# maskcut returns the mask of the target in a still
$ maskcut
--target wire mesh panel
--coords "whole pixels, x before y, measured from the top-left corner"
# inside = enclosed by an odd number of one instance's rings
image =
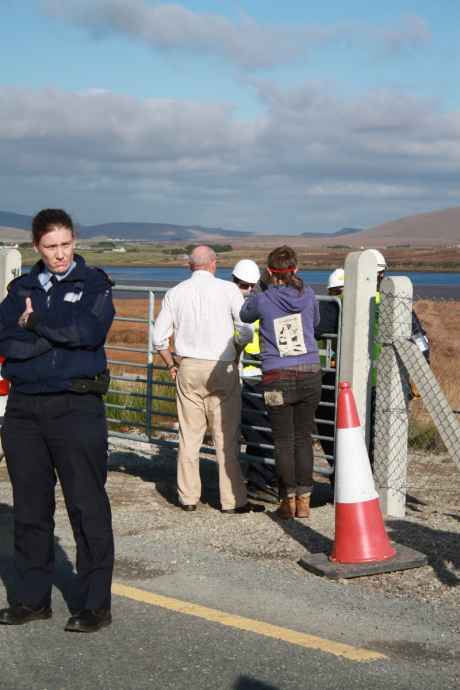
[[[412,286],[409,280],[404,278],[388,278],[382,285],[381,298],[374,330],[373,358],[373,368],[371,372],[371,383],[377,385],[372,389],[370,458],[373,466],[375,482],[382,498],[384,511],[395,516],[403,516],[405,512],[407,477],[408,421],[408,398],[409,384],[406,370],[402,365],[393,346],[396,339],[409,338],[411,334]]]
[[[445,355],[456,350],[458,340],[455,336],[456,320],[451,317],[460,312],[460,303],[443,304],[427,300],[417,302],[416,308],[425,325],[418,327],[414,325],[419,320],[414,318],[411,289],[396,289],[395,281],[408,279],[386,279],[382,295],[376,339],[380,349],[378,357],[375,413],[373,429],[374,448],[373,457],[376,483],[383,498],[385,511],[393,515],[404,515],[406,499],[407,445],[427,453],[447,451],[460,468],[460,427],[443,388],[449,392],[453,404],[456,391],[449,386],[457,375],[455,361]],[[431,488],[436,485],[436,475],[439,471],[439,462],[432,460],[433,476],[424,476],[423,481]],[[449,325],[452,330],[448,337]]]
[[[423,400],[451,457],[460,470],[460,425],[452,410],[446,397],[437,380],[422,353],[414,342],[401,340],[395,343],[396,350],[406,368],[418,389]]]

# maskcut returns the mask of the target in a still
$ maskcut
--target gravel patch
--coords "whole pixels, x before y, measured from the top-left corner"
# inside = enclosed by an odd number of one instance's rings
[[[266,507],[265,512],[231,516],[221,514],[218,509],[217,467],[212,459],[203,459],[201,467],[203,482],[202,501],[195,513],[185,513],[176,506],[175,473],[175,451],[134,442],[127,444],[114,438],[110,451],[108,489],[112,505],[115,537],[132,537],[134,545],[140,543],[145,535],[164,552],[176,557],[178,553],[209,552],[226,554],[263,563],[265,567],[271,563],[288,571],[299,571],[298,561],[306,552],[329,552],[334,533],[334,513],[329,486],[325,478],[317,477],[310,520],[279,521],[275,515],[275,506]],[[428,556],[429,565],[419,569],[342,581],[346,587],[362,587],[369,591],[377,590],[391,597],[416,599],[434,604],[442,603],[454,607],[460,603],[460,474],[448,456],[413,453],[409,458],[407,516],[403,519],[387,519],[388,534],[392,540],[423,552]],[[141,558],[137,547],[132,558],[118,559],[115,577],[141,580],[166,574],[168,570],[163,567],[155,569]],[[12,525],[11,494],[5,463],[0,464],[0,521],[4,529]],[[61,545],[73,554],[73,539],[67,522],[62,495],[58,489],[56,517]]]

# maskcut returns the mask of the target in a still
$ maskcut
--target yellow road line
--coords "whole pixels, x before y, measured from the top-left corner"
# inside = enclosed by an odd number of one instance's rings
[[[112,591],[115,595],[174,611],[183,614],[198,617],[222,625],[254,633],[309,649],[315,649],[354,661],[361,662],[373,661],[388,658],[381,653],[321,638],[316,636],[298,632],[278,626],[228,613],[189,602],[165,596],[117,583],[113,583]]]

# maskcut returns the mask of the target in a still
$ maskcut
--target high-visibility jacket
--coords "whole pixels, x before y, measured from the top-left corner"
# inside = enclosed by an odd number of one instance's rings
[[[256,360],[260,360],[260,321],[258,320],[252,324],[253,330],[253,339],[245,347],[243,353],[243,358],[242,377],[247,376],[248,377],[261,375],[261,368],[252,363],[245,364],[244,359]]]
[[[375,297],[375,315],[373,329],[373,337],[372,358],[371,369],[372,367],[371,378],[371,385],[375,388],[377,381],[377,361],[380,355],[382,347],[378,341],[379,325],[379,312],[381,300],[381,295],[379,291],[377,291]]]

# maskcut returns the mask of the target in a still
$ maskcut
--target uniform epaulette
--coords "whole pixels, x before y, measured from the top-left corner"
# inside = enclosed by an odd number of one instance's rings
[[[110,275],[105,272],[102,268],[94,266],[89,267],[93,270],[100,272],[109,283],[112,287],[113,286],[115,285],[115,281],[112,279]]]
[[[24,277],[22,276],[17,276],[8,283],[7,288],[8,293],[12,288],[15,283],[20,280],[21,277]]]

